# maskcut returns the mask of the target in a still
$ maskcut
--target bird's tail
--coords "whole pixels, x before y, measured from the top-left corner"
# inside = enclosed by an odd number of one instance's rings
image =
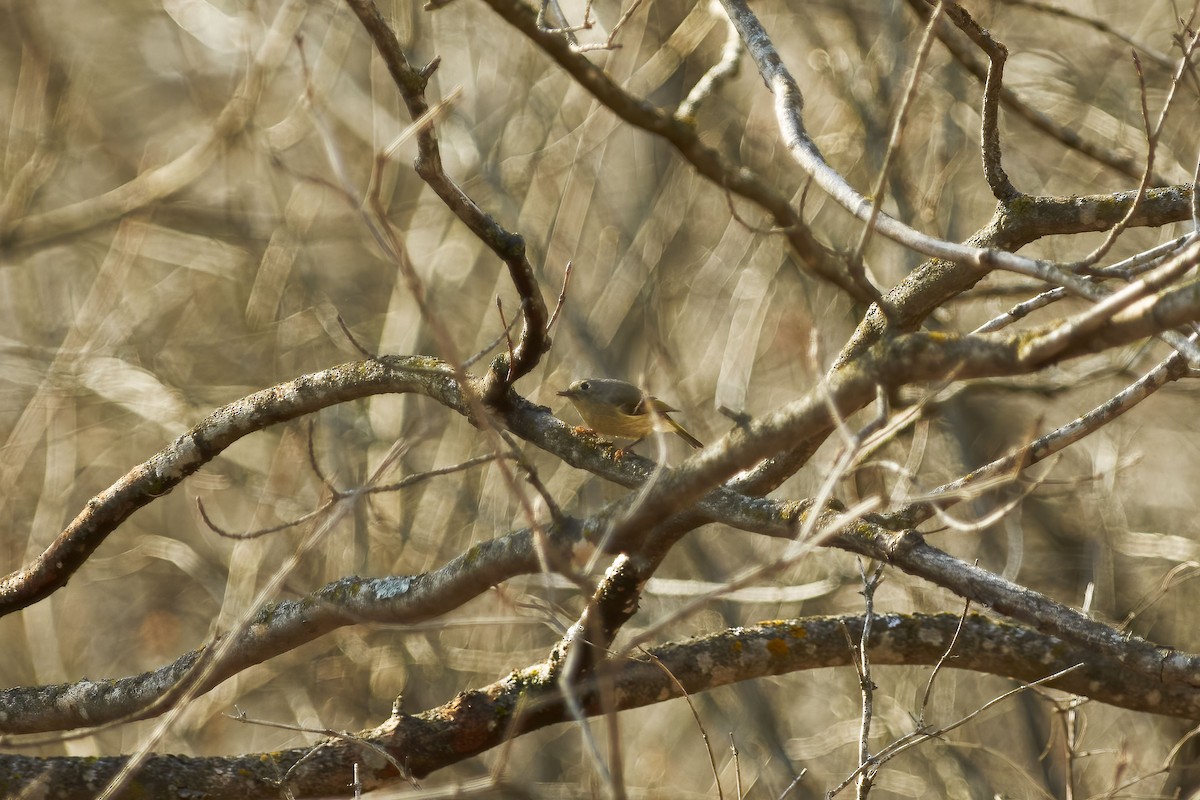
[[[685,441],[694,448],[703,448],[704,444],[694,437],[677,422],[669,417],[665,418],[676,434],[680,436]]]

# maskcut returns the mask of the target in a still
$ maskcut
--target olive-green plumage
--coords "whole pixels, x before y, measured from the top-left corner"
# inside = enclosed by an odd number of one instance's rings
[[[639,440],[656,431],[674,432],[695,448],[702,448],[703,444],[667,415],[678,410],[659,399],[644,392],[635,385],[615,379],[594,378],[576,381],[557,395],[569,398],[588,427],[603,435]]]

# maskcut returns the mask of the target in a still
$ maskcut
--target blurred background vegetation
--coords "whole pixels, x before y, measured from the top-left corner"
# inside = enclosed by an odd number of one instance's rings
[[[411,121],[353,14],[338,2],[8,2],[0,26],[0,442],[0,570],[7,573],[34,558],[90,498],[220,405],[300,374],[358,358],[336,318],[375,351],[462,357],[487,345],[519,305],[504,268],[413,174],[411,141],[371,180],[376,157]],[[463,88],[438,130],[447,170],[479,205],[524,238],[552,303],[569,260],[575,267],[553,350],[516,390],[578,423],[556,392],[578,377],[605,375],[637,381],[682,410],[681,421],[707,443],[729,430],[716,405],[762,415],[813,385],[865,310],[803,272],[761,214],[702,178],[665,143],[620,121],[482,3],[460,0],[431,13],[402,0],[381,5],[415,64],[442,58],[427,92],[431,102]],[[298,529],[244,542],[220,538],[197,517],[197,497],[225,529],[250,530],[294,518],[319,503],[323,487],[305,464],[306,427],[298,422],[248,437],[169,495],[134,515],[54,598],[0,621],[0,686],[31,685],[130,675],[173,661],[244,610],[303,534]],[[935,544],[1060,600],[1116,622],[1166,588],[1128,627],[1158,642],[1196,651],[1199,440],[1192,387],[1172,387],[1067,452],[1018,511],[982,532],[937,534]],[[230,721],[235,705],[253,717],[352,731],[385,719],[397,693],[413,713],[541,659],[582,606],[575,592],[534,577],[509,583],[427,627],[349,627],[240,675],[193,704],[159,749],[219,755],[297,746],[314,737]],[[882,771],[877,797],[1063,797],[1069,767],[1075,791],[1088,796],[1157,770],[1187,723],[1088,704],[1074,719],[1044,697],[1027,694]],[[904,1],[758,2],[755,8],[806,93],[806,122],[827,159],[865,193],[873,185],[922,28]],[[819,670],[717,690],[693,699],[718,749],[732,736],[749,797],[777,797],[802,767],[810,771],[791,796],[819,797],[857,764],[858,700],[853,670]],[[1146,151],[1130,44],[1106,32],[1020,4],[980,0],[966,5],[1011,51],[1005,83],[1029,105],[1102,147],[1141,159]],[[524,521],[492,465],[366,501],[287,582],[286,597],[302,596],[341,576],[420,573]],[[918,483],[928,489],[1092,408],[1166,351],[1160,343],[1015,380],[974,382],[937,405]],[[979,169],[980,85],[935,43],[882,206],[921,230],[959,241],[987,223],[995,206]],[[318,457],[343,488],[361,483],[397,439],[404,443],[396,477],[454,463],[486,451],[470,424],[423,398],[383,396],[326,410],[314,418]],[[726,34],[719,10],[684,0],[654,0],[635,11],[613,49],[589,56],[627,90],[672,108],[718,58]],[[780,144],[769,93],[746,59],[740,76],[699,110],[702,138],[794,198],[824,242],[845,248],[860,228],[807,181]],[[861,612],[859,572],[851,555],[825,550],[790,569],[775,586],[715,603],[669,634],[671,638],[774,617]],[[651,796],[715,796],[703,744],[686,704],[678,701],[621,715],[628,785]],[[782,553],[783,543],[709,526],[682,542],[649,588],[631,634],[705,587]],[[576,796],[593,780],[575,727],[557,726],[428,778],[427,787],[503,770],[540,793]],[[1071,151],[1005,112],[1004,164],[1017,187],[1030,194],[1091,194],[1135,188],[1137,181]],[[1178,56],[1176,3],[1061,0],[1056,5],[1100,20],[1141,47],[1152,113],[1162,107],[1171,69],[1145,53]],[[342,184],[346,176],[358,198],[378,192],[459,352],[441,353],[393,266],[379,253]],[[1015,276],[993,276],[934,316],[931,327],[967,331],[1035,291]],[[885,667],[876,672],[878,742],[909,730],[929,670]],[[1156,171],[1172,183],[1188,181],[1196,154],[1196,90],[1187,82],[1156,154]],[[529,453],[561,505],[583,514],[620,491],[539,452]],[[946,671],[938,682],[933,713],[947,721],[1011,687],[1001,678]],[[961,600],[915,579],[890,572],[876,604],[880,611],[959,610]],[[136,723],[40,751],[78,755],[129,752],[152,723]],[[876,237],[867,261],[880,286],[894,286],[920,259]],[[839,442],[833,441],[776,496],[807,498],[820,483]],[[1045,238],[1027,250],[1063,260],[1088,252],[1100,235]],[[1130,255],[1185,231],[1175,226],[1126,232],[1116,255]],[[1128,790],[1147,797],[1169,789],[1160,774]],[[838,489],[847,500],[875,478],[869,471]],[[607,29],[622,10],[605,1],[595,11]],[[903,463],[912,441],[906,435],[886,455]],[[1078,738],[1076,759],[1065,758],[1064,725]],[[718,753],[723,782],[732,787],[732,758]],[[108,205],[95,199],[132,184]]]

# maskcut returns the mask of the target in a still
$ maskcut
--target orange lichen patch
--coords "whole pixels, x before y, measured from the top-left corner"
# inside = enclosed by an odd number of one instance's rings
[[[782,658],[789,654],[789,648],[786,642],[781,638],[775,638],[768,641],[767,646],[767,650],[774,656]]]

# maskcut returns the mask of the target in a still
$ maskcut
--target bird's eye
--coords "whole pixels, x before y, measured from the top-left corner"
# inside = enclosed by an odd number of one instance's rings
[[[581,381],[580,388],[581,390],[585,391],[589,390],[590,386],[590,384],[586,381],[582,382]]]

